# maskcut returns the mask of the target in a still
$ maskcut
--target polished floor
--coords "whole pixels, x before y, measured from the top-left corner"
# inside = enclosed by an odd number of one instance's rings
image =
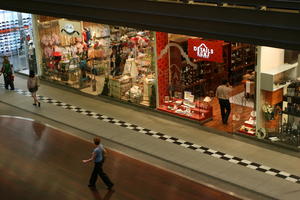
[[[81,163],[81,160],[87,158],[93,148],[92,144],[73,136],[67,134],[61,131],[34,121],[21,118],[0,117],[0,139],[1,143],[0,148],[0,199],[18,200],[51,199],[94,199],[101,200],[116,199],[120,200],[135,199],[150,200],[160,199],[168,200],[201,199],[209,200],[218,199],[239,199],[214,189],[202,185],[173,173],[137,160],[115,151],[109,149],[109,154],[104,168],[115,184],[115,191],[108,191],[98,179],[97,190],[90,190],[87,186],[88,179],[92,168],[92,164],[85,165]]]
[[[237,132],[244,123],[246,121],[249,119],[251,111],[253,111],[253,108],[235,104],[231,102],[231,113],[228,120],[228,124],[223,124],[222,122],[220,106],[217,98],[213,98],[211,104],[213,108],[213,119],[203,125],[212,128],[229,133],[236,132]],[[242,92],[244,92],[244,86],[245,85],[241,84],[234,87],[233,88],[232,96],[236,95]],[[239,116],[239,120],[237,121],[232,119],[234,115]]]
[[[275,199],[298,200],[300,192],[300,184],[294,183],[300,174],[299,161],[299,153],[281,149],[275,146],[266,144],[229,134],[213,134],[211,130],[207,130],[187,121],[166,116],[158,113],[119,103],[115,103],[105,98],[91,98],[62,87],[43,82],[38,94],[53,100],[43,100],[40,108],[32,106],[32,99],[26,91],[26,77],[16,77],[15,84],[18,89],[14,92],[0,88],[0,115],[12,115],[35,119],[41,122],[46,123],[79,137],[90,141],[94,135],[102,136],[106,146],[124,153],[133,157],[175,172],[198,182],[213,185],[226,191],[230,191],[242,198],[265,200]],[[129,129],[133,125],[139,126],[136,130]],[[173,138],[164,141],[165,136]],[[262,171],[257,165],[263,167]],[[231,156],[235,157],[227,161]],[[0,82],[4,83],[1,77]]]

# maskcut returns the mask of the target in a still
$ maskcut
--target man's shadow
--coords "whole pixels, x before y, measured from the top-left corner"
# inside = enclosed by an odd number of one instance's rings
[[[94,188],[90,188],[90,190],[95,200],[109,200],[115,191],[113,190],[108,190],[103,198],[101,196],[98,190],[99,189]]]
[[[33,132],[34,132],[36,137],[35,138],[37,141],[40,140],[43,134],[45,129],[46,129],[46,126],[35,122],[33,122],[32,125]]]

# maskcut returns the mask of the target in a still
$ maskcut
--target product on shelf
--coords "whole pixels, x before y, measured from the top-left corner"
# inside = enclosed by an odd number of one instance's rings
[[[142,31],[130,28],[112,26],[87,22],[74,21],[70,20],[53,18],[45,21],[41,20],[39,23],[39,31],[43,56],[43,77],[49,80],[57,81],[58,83],[65,84],[91,94],[98,95],[104,91],[105,95],[124,100],[149,106],[152,93],[153,80],[155,76],[152,62],[153,58],[153,36],[151,32],[147,31]]]
[[[279,137],[281,142],[282,142],[293,145],[298,146],[300,145],[300,91],[300,81],[293,81],[287,88],[286,93],[284,96],[284,105],[283,107],[281,124],[279,128],[280,137],[279,135]]]
[[[248,120],[244,122],[244,124],[240,127],[239,132],[245,134],[252,136],[255,136],[256,132],[256,112],[254,111],[253,110],[250,114],[250,116]]]

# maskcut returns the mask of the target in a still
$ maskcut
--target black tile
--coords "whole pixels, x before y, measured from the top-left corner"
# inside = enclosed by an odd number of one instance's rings
[[[217,151],[215,154],[222,155],[222,156],[227,155],[225,153]]]
[[[232,158],[221,156],[223,157],[219,157],[222,159],[227,161],[231,159]]]
[[[189,142],[184,142],[184,144],[191,145],[193,145],[193,143]]]
[[[176,141],[172,143],[180,145],[183,143],[179,142]]]
[[[299,176],[291,175],[289,176],[292,178],[294,178],[300,180],[300,177]]]
[[[279,174],[274,175],[276,176],[284,179],[288,177],[287,176]]]
[[[253,162],[250,164],[257,167],[260,167],[262,165],[254,162]]]
[[[208,151],[204,151],[204,153],[210,155],[215,154],[213,153]]]
[[[240,161],[244,160],[238,157],[233,157],[232,159],[239,161]]]
[[[244,166],[248,166],[248,164],[243,162],[238,162],[237,164]]]
[[[281,171],[273,168],[269,169],[268,171],[276,172],[274,173],[279,173]]]
[[[197,148],[193,146],[189,146],[187,147],[193,150],[196,150]]]
[[[258,167],[256,170],[263,172],[269,171],[268,170],[261,168]]]

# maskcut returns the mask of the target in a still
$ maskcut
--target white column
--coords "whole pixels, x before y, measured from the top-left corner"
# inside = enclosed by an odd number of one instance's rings
[[[33,41],[35,48],[36,61],[37,67],[37,73],[40,77],[42,74],[42,50],[40,44],[40,38],[38,28],[37,15],[32,14],[32,21],[33,37]]]

